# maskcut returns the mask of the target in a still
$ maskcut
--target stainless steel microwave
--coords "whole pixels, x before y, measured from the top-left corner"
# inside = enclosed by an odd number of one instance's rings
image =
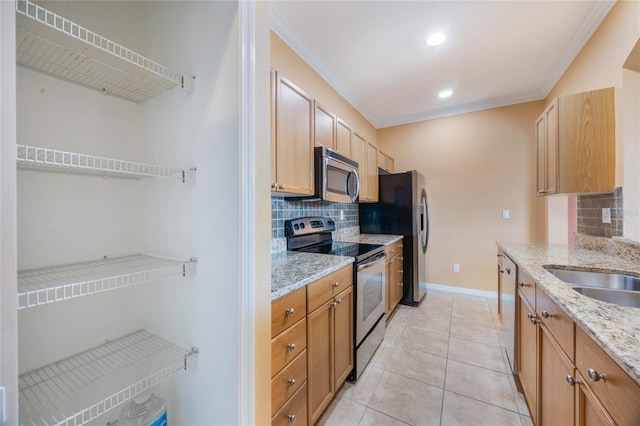
[[[315,198],[313,199],[342,203],[356,203],[358,200],[360,185],[358,170],[358,163],[340,154],[325,147],[316,147],[315,152]]]

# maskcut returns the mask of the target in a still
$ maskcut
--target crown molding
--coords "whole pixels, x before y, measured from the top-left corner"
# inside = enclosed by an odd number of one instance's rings
[[[372,124],[377,129],[378,120],[374,115],[349,87],[344,80],[339,77],[335,71],[324,59],[298,32],[295,28],[277,9],[273,3],[271,3],[269,16],[270,26],[273,31],[312,68],[325,80],[350,104]]]
[[[545,99],[545,94],[541,91],[537,91],[527,93],[496,98],[443,108],[403,116],[381,121],[379,129],[439,118],[495,108],[512,105]]]
[[[601,1],[595,1],[585,20],[580,28],[574,35],[572,39],[541,89],[544,94],[545,99],[556,84],[564,74],[568,68],[609,13],[618,0],[603,0]]]

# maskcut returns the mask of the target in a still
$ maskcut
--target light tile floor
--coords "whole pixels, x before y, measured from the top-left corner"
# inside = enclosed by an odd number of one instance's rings
[[[360,379],[354,384],[346,382],[319,421],[319,425],[444,425],[528,426],[532,424],[524,399],[517,391],[508,369],[498,334],[497,300],[454,293],[430,291],[419,307],[399,306],[388,325],[384,340]]]

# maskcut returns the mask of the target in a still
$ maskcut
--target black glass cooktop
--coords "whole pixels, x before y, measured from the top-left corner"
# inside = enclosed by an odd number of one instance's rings
[[[358,243],[350,242],[329,241],[327,242],[296,249],[298,251],[333,255],[350,256],[357,258],[359,260],[377,252],[383,247],[382,245]]]

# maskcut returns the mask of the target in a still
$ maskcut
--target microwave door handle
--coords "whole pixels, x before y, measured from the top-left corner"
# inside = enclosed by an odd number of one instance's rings
[[[360,191],[360,179],[356,169],[352,169],[350,173],[354,175],[356,184],[356,188],[355,193],[351,198],[351,199],[354,203],[358,198]]]

